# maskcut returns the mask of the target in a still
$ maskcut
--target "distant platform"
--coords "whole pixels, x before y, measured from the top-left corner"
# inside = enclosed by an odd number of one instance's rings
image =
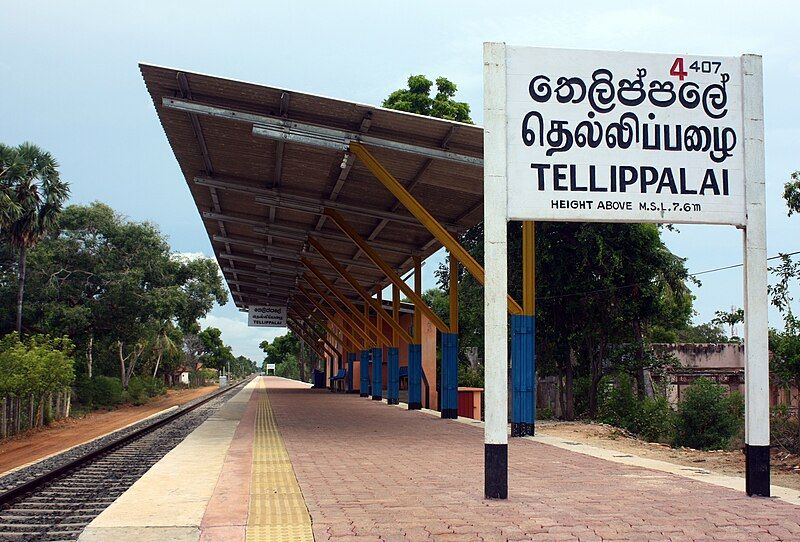
[[[800,540],[800,508],[781,499],[747,498],[742,491],[672,473],[654,463],[645,469],[627,455],[624,464],[584,449],[578,454],[553,440],[552,445],[532,439],[512,439],[509,445],[509,501],[483,500],[483,434],[480,422],[469,420],[442,420],[423,411],[411,411],[351,395],[309,389],[306,384],[274,377],[260,377],[252,382],[165,457],[88,526],[79,540],[125,542],[173,541],[436,540],[706,540]]]

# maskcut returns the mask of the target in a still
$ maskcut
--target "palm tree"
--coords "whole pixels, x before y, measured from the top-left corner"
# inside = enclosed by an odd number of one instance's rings
[[[22,310],[23,306],[27,251],[55,227],[58,217],[69,194],[69,184],[59,179],[58,164],[51,154],[30,143],[24,143],[14,148],[0,144],[0,224],[3,234],[11,245],[17,249],[19,254],[17,307],[16,329],[19,333],[22,329]]]
[[[175,329],[171,322],[167,321],[159,329],[156,336],[152,342],[152,348],[156,355],[156,362],[153,374],[154,379],[157,375],[159,366],[164,354],[171,356],[176,355],[181,352],[181,348],[173,339],[169,333]]]

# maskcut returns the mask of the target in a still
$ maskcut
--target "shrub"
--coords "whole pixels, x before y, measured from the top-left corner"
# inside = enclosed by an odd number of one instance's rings
[[[474,369],[469,364],[460,364],[458,368],[458,385],[460,386],[484,388],[484,375],[483,366],[480,365]]]
[[[667,442],[671,440],[674,429],[675,421],[675,413],[665,397],[658,397],[653,399],[647,398],[640,403],[640,407],[637,417],[634,431],[644,439],[651,442]]]
[[[162,379],[157,378],[149,376],[143,376],[138,378],[143,382],[146,392],[149,397],[154,397],[167,394],[167,390],[165,385]]]
[[[738,392],[728,395],[724,387],[706,378],[698,378],[688,387],[678,410],[675,437],[673,442],[674,446],[684,446],[699,449],[723,449],[728,447],[733,436],[737,434],[743,424],[744,404],[743,396]]]
[[[536,416],[536,420],[551,420],[555,418],[554,410],[548,407],[543,407],[545,408],[537,409]]]
[[[599,419],[605,423],[619,427],[631,432],[648,441],[657,442],[669,440],[673,432],[675,415],[665,397],[638,399],[634,392],[631,378],[625,373],[617,376],[618,383],[614,386],[610,380],[604,379],[600,386],[601,392],[599,406]]]
[[[97,376],[90,379],[86,378],[78,382],[77,389],[78,400],[84,405],[91,408],[106,407],[115,406],[123,401],[123,388],[121,382],[118,378],[103,376]]]
[[[627,429],[630,424],[630,418],[632,413],[637,407],[630,376],[622,374],[618,375],[616,385],[611,378],[604,377],[599,386],[598,411],[598,418],[604,423]]]
[[[208,383],[212,382],[218,379],[219,373],[212,369],[203,368],[198,372],[200,381],[197,385],[204,385]]]
[[[52,338],[46,335],[34,335],[22,341],[17,333],[11,333],[0,339],[0,393],[21,396],[31,395],[40,397],[49,392],[62,391],[74,382],[74,362],[72,355],[74,347],[68,338]]]
[[[800,454],[800,421],[797,417],[792,415],[787,405],[779,405],[773,408],[770,422],[771,436],[771,440],[774,445],[794,454]]]
[[[130,378],[126,392],[127,400],[135,405],[144,405],[149,399],[146,383],[142,377],[135,376]]]

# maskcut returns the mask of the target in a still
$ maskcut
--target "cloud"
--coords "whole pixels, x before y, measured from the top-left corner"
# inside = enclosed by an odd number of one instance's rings
[[[258,344],[265,339],[271,341],[279,336],[284,335],[289,331],[285,328],[255,328],[247,326],[247,315],[239,312],[240,318],[226,316],[214,313],[225,311],[220,307],[216,307],[205,317],[200,320],[201,328],[214,327],[220,329],[224,343],[231,346],[235,356],[243,355],[259,363],[263,360],[264,354]]]

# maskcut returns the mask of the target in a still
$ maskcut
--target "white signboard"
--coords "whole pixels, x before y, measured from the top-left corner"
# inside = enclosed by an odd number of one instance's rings
[[[250,306],[248,310],[248,326],[255,327],[286,327],[287,310],[285,306]]]
[[[744,190],[742,115],[742,71],[740,58],[552,49],[508,46],[506,50],[506,130],[508,191],[507,204],[509,220],[699,223],[746,225]]]

